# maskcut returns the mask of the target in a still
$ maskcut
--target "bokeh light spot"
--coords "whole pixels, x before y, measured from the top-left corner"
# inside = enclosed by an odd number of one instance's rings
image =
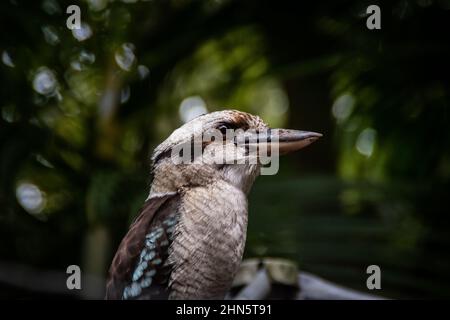
[[[146,78],[149,74],[150,73],[149,68],[144,65],[139,65],[137,69],[138,70],[139,78],[142,80]]]
[[[14,68],[15,66],[9,53],[6,50],[2,52],[2,61],[5,65],[9,67]]]
[[[33,81],[33,87],[35,91],[43,95],[50,96],[55,95],[58,83],[55,75],[53,71],[52,71],[46,67],[42,67],[37,70],[34,76]]]
[[[43,26],[42,29],[43,35],[44,33],[44,38],[47,43],[51,45],[55,45],[59,43],[60,41],[60,40],[59,36],[55,27],[51,26]]]
[[[116,51],[115,56],[115,60],[117,64],[122,70],[126,71],[130,71],[136,60],[136,57],[134,53],[134,45],[130,43],[126,43],[121,46],[121,48]]]
[[[333,104],[332,109],[333,116],[337,119],[338,123],[341,123],[345,121],[350,115],[353,110],[355,104],[355,100],[353,96],[349,93],[345,93],[338,97]]]
[[[25,182],[21,182],[18,186],[16,190],[16,196],[19,203],[25,210],[31,214],[37,214],[41,213],[44,208],[46,204],[46,200],[45,193],[40,190],[37,186],[31,183]]]
[[[205,101],[199,96],[191,96],[193,97],[188,97],[183,100],[180,105],[179,109],[179,113],[182,121],[185,123],[199,116],[208,112],[207,109]]]
[[[356,142],[356,148],[358,152],[367,157],[369,157],[373,154],[374,147],[376,140],[376,132],[374,129],[370,128],[365,128],[359,135]]]
[[[91,37],[93,33],[91,28],[87,23],[83,22],[82,21],[80,28],[78,29],[76,28],[72,29],[72,33],[75,38],[79,41],[84,41]]]

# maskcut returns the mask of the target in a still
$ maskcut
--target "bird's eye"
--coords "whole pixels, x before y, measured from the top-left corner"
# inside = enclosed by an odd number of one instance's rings
[[[226,134],[226,130],[231,128],[232,127],[226,124],[222,124],[218,126],[217,129],[223,134],[221,135],[225,135]]]

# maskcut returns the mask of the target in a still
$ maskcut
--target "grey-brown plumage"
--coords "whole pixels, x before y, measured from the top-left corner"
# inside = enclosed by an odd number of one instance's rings
[[[239,164],[234,163],[224,164],[213,160],[219,149],[231,153],[240,160],[249,156],[248,145],[238,143],[236,139],[227,139],[224,133],[222,138],[202,143],[201,150],[201,157],[192,157],[192,163],[180,164],[174,163],[172,150],[180,145],[189,143],[209,130],[216,129],[225,133],[224,129],[253,129],[257,138],[258,133],[265,131],[269,128],[259,117],[233,110],[226,110],[201,116],[191,121],[173,132],[171,136],[156,148],[152,157],[154,178],[149,195],[140,214],[121,243],[112,263],[107,284],[106,299],[150,299],[154,298],[187,299],[222,299],[229,289],[241,261],[245,245],[248,211],[247,194],[260,171],[260,165],[247,163]],[[315,133],[289,130],[274,130],[279,136],[280,153],[296,150],[316,140],[320,135]]]

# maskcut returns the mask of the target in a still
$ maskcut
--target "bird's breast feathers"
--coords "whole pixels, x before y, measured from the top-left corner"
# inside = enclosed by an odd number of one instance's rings
[[[151,196],[146,202],[140,214],[123,240],[111,266],[107,289],[107,298],[118,299],[155,299],[167,298],[180,299],[223,298],[230,286],[242,258],[245,242],[247,223],[247,200],[244,193],[232,185],[223,183],[206,187],[198,187],[172,194]]]
[[[177,234],[171,247],[170,259],[174,267],[170,278],[171,298],[183,299],[194,298],[223,298],[230,286],[241,261],[245,243],[247,223],[247,200],[242,191],[230,185],[222,184],[216,186],[212,185],[206,188],[196,188],[186,193],[182,200],[180,222],[177,226]]]

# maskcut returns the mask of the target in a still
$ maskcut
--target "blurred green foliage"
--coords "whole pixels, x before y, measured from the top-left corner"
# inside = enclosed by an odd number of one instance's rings
[[[303,152],[283,159],[279,175],[259,178],[250,196],[250,221],[246,256],[281,256],[296,260],[301,268],[365,292],[366,266],[376,264],[382,268],[382,295],[397,298],[450,298],[449,213],[450,152],[449,105],[450,44],[445,32],[449,20],[450,2],[445,0],[347,1],[315,3],[222,0],[84,1],[30,1],[10,0],[0,3],[1,40],[0,89],[0,261],[32,266],[44,270],[64,270],[69,264],[79,264],[86,273],[104,277],[115,248],[146,197],[150,181],[149,158],[152,149],[188,117],[199,110],[234,108],[257,114],[274,127],[286,126],[325,133],[323,139]],[[66,6],[76,3],[81,6],[83,29],[77,33],[66,28]],[[378,3],[382,11],[382,30],[369,31],[365,25],[365,7]],[[0,284],[1,297],[22,296],[26,293]]]

